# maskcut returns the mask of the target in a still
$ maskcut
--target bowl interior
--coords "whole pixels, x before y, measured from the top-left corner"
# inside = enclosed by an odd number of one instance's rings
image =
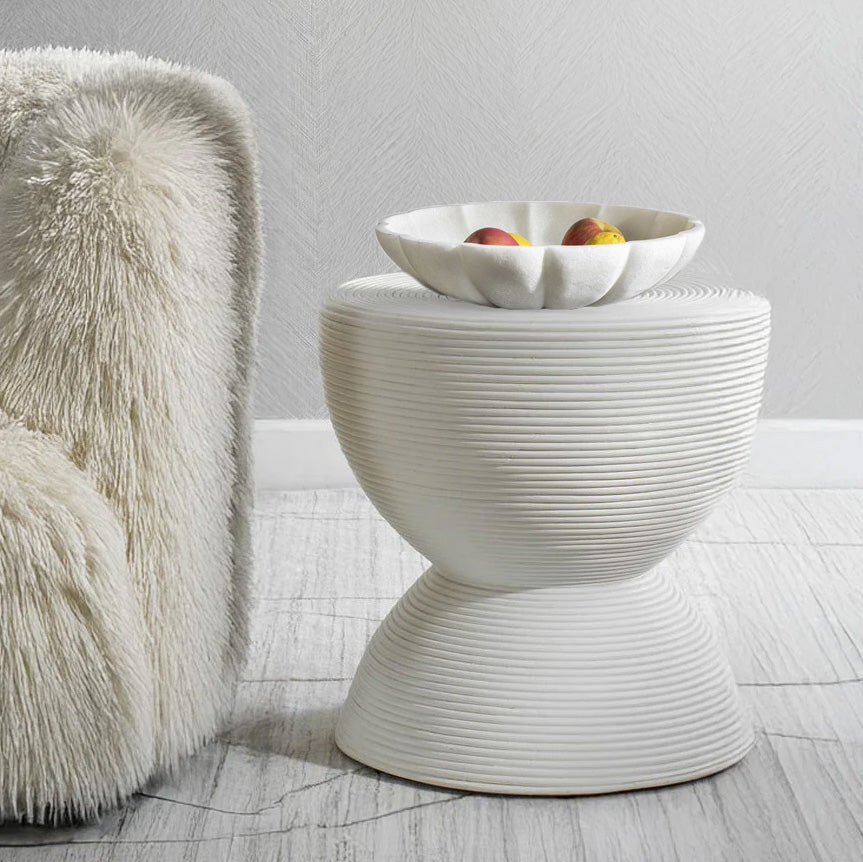
[[[648,240],[673,235],[693,227],[698,223],[688,215],[642,208],[584,203],[535,201],[531,202],[489,202],[431,207],[389,217],[380,222],[378,229],[428,242],[461,243],[473,231],[483,227],[496,227],[523,235],[534,245],[559,245],[565,233],[572,223],[584,217],[594,217],[617,226],[628,241]]]

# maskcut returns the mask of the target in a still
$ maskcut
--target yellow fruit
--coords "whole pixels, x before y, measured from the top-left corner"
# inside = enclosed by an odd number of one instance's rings
[[[523,246],[530,246],[533,244],[522,236],[514,232],[510,232],[510,234],[516,241],[518,245]]]
[[[603,231],[596,234],[587,241],[584,245],[610,244],[621,243],[625,242],[623,236],[619,233],[615,231]]]

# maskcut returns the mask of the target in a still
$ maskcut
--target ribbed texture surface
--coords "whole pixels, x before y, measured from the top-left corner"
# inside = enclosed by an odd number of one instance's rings
[[[401,275],[355,281],[337,291],[321,313],[321,359],[329,407],[340,442],[365,491],[387,520],[435,565],[389,616],[362,663],[337,735],[348,754],[397,774],[453,786],[535,793],[593,792],[669,782],[709,773],[739,758],[747,745],[730,676],[706,631],[677,593],[647,572],[685,537],[733,482],[745,460],[759,406],[769,335],[769,305],[761,298],[731,290],[664,286],[631,301],[567,311],[493,309],[441,298]]]
[[[653,573],[618,582],[511,592],[467,586],[448,579],[432,568],[409,590],[376,633],[365,654],[337,728],[337,742],[348,755],[391,773],[423,782],[483,791],[546,794],[592,793],[671,783],[714,772],[738,760],[752,744],[752,733],[741,719],[736,687],[711,632],[674,587]]]
[[[322,314],[322,364],[331,414],[342,446],[364,489],[391,525],[443,571],[472,582],[534,586],[590,578],[636,575],[663,559],[730,486],[746,458],[759,405],[769,332],[769,306],[763,299],[735,291],[663,287],[628,302],[568,311],[520,311],[495,309],[444,299],[400,275],[351,282],[334,296]]]

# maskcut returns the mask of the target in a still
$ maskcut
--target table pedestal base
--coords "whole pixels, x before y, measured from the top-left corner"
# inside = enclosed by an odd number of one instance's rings
[[[750,726],[743,720],[736,685],[711,629],[670,581],[655,571],[632,578],[531,589],[507,589],[467,585],[431,568],[415,583],[386,618],[368,646],[337,724],[336,741],[346,755],[385,772],[429,784],[492,793],[565,795],[601,793],[676,783],[712,774],[740,760],[754,742]]]

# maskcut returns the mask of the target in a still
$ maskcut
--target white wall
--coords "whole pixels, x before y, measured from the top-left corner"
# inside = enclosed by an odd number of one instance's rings
[[[371,228],[379,216],[433,203],[486,199],[585,199],[653,206],[695,213],[706,222],[709,234],[693,268],[697,274],[763,293],[775,304],[775,332],[764,412],[771,417],[863,417],[863,157],[863,2],[797,0],[597,3],[584,0],[295,0],[171,0],[51,0],[2,0],[0,34],[8,47],[48,43],[131,49],[196,64],[229,77],[242,89],[256,112],[263,167],[270,273],[261,326],[262,365],[256,412],[263,418],[324,416],[315,356],[315,310],[326,287],[350,277],[392,268],[377,247]]]

